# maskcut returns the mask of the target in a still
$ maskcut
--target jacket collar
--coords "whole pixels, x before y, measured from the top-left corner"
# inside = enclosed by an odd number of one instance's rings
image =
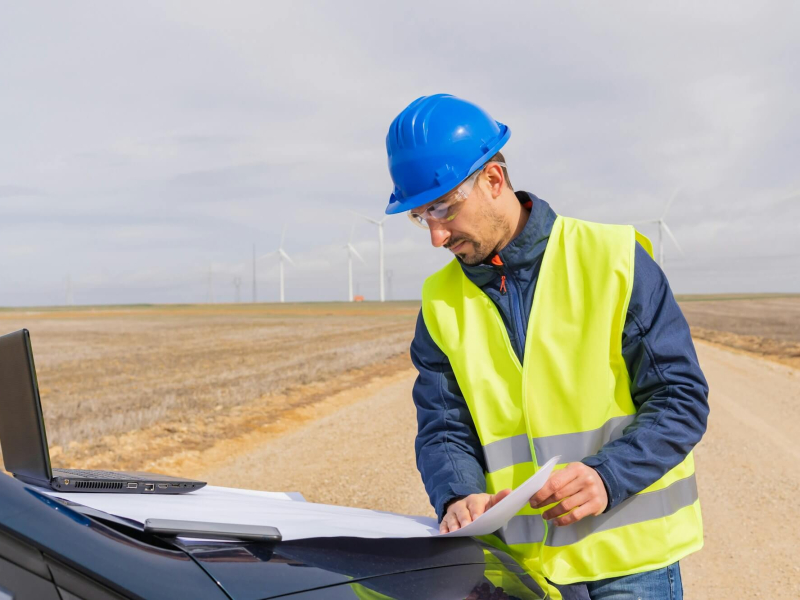
[[[532,268],[540,261],[543,255],[557,214],[552,209],[547,202],[528,192],[519,191],[514,193],[519,200],[527,209],[529,204],[530,215],[525,226],[518,236],[497,253],[502,261],[505,270],[518,273]],[[466,276],[470,279],[479,287],[486,285],[498,274],[499,268],[489,263],[493,255],[483,263],[476,265],[467,265],[459,261]]]

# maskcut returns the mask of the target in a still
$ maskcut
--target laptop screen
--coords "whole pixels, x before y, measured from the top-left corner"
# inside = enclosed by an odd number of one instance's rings
[[[0,441],[5,469],[21,478],[30,478],[50,482],[52,474],[39,394],[28,330],[24,329],[0,337]]]

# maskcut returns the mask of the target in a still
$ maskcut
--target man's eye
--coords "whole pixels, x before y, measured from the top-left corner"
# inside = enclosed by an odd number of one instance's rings
[[[444,218],[448,213],[450,208],[450,204],[444,204],[440,205],[437,205],[429,209],[429,212],[432,217],[439,219]]]

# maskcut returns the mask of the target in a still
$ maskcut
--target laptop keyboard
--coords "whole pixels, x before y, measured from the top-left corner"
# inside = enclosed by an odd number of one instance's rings
[[[143,480],[143,478],[123,473],[98,470],[63,469],[54,469],[60,473],[87,478],[109,479],[118,480]]]

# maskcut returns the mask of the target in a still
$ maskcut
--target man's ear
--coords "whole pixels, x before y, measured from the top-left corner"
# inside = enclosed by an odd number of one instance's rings
[[[501,195],[505,181],[504,173],[501,166],[496,163],[491,163],[484,171],[491,196],[494,200]]]

